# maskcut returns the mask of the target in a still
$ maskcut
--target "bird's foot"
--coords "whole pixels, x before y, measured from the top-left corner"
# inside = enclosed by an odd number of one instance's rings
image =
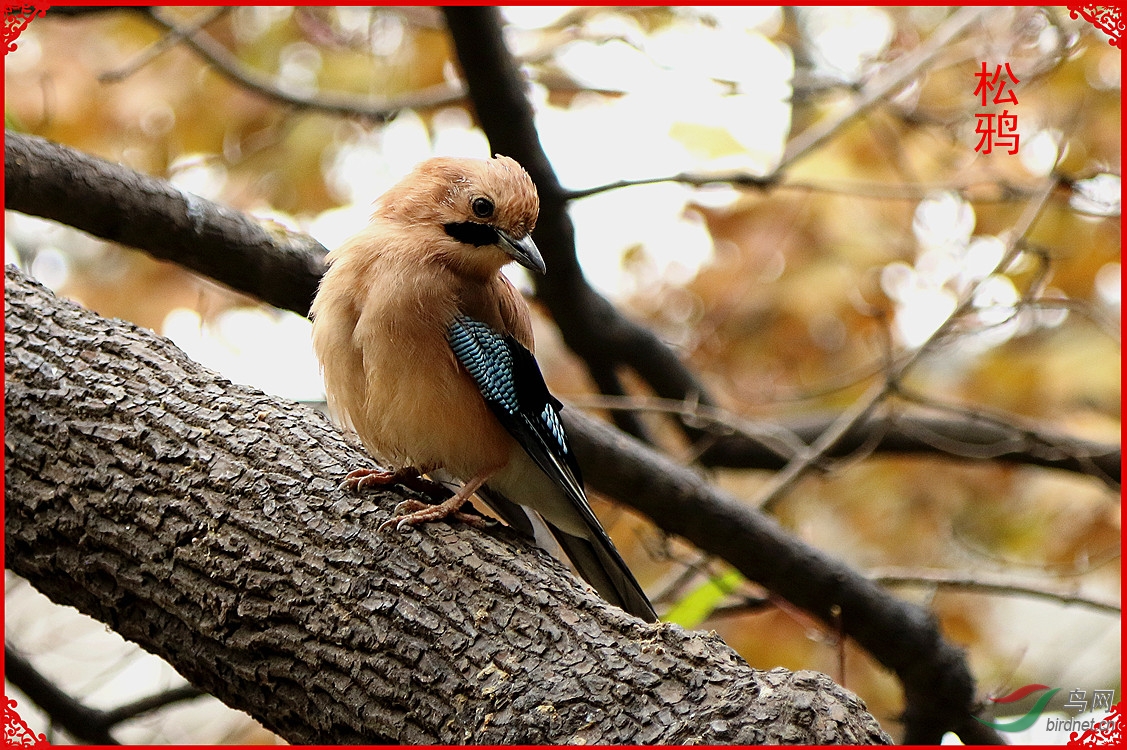
[[[338,487],[343,491],[359,493],[370,487],[400,484],[427,495],[440,503],[451,496],[450,490],[442,485],[423,477],[415,467],[407,467],[394,470],[370,469],[358,469],[349,473]]]
[[[409,480],[422,478],[416,468],[410,467],[392,470],[376,469],[357,469],[349,472],[339,486],[340,490],[358,493],[370,487],[402,483]]]
[[[396,506],[393,517],[378,526],[381,532],[393,526],[398,531],[402,531],[409,527],[425,523],[452,518],[478,529],[484,529],[493,526],[496,522],[484,516],[460,511],[460,507],[464,504],[466,498],[457,495],[437,505],[432,505],[416,500],[405,500]]]

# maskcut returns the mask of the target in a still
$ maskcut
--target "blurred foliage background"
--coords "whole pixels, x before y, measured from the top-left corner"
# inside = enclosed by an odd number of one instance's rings
[[[1061,8],[996,8],[893,91],[776,173],[789,138],[856,107],[857,91],[904,55],[925,45],[951,12],[945,8],[506,8],[510,46],[523,63],[544,146],[565,187],[584,193],[571,203],[581,263],[594,285],[677,349],[730,413],[777,424],[847,408],[880,375],[889,357],[924,342],[964,295],[974,294],[973,314],[906,374],[898,401],[947,415],[995,413],[1071,436],[1116,443],[1120,434],[1120,266],[1121,54],[1100,31]],[[5,125],[113,160],[335,245],[364,224],[372,199],[420,160],[435,154],[489,155],[464,99],[441,16],[435,8],[238,7],[114,11],[35,19],[5,59]],[[948,638],[965,648],[984,697],[1035,682],[1070,690],[1120,689],[1120,507],[1118,494],[1091,477],[969,458],[861,456],[798,484],[774,510],[793,534],[867,572],[904,579],[895,591],[934,609]],[[125,318],[169,336],[195,358],[238,381],[284,396],[317,402],[323,396],[305,319],[259,305],[177,267],[46,222],[8,212],[4,254],[59,292],[105,315]],[[642,519],[604,503],[596,508],[654,600],[688,626],[715,629],[754,666],[821,669],[858,693],[894,737],[901,700],[898,682],[865,655],[780,601],[751,607],[740,596],[762,593],[679,541],[664,538]],[[6,635],[43,673],[92,706],[110,707],[181,682],[174,672],[82,617],[54,607],[8,573]],[[249,719],[208,700],[197,700],[126,725],[117,738],[135,742],[271,742]],[[553,390],[576,408],[606,408],[578,363],[543,315],[537,322],[540,359]],[[1025,251],[1004,273],[990,274],[1021,215],[1054,172],[1065,177],[1029,233]],[[975,114],[1007,109],[1018,117],[1019,152],[978,153]],[[980,63],[1011,65],[1018,104],[983,106],[975,91]],[[714,481],[751,501],[771,477],[765,472],[716,471]],[[688,183],[735,173],[779,179],[763,187]],[[670,453],[691,463],[694,450],[648,412]],[[997,578],[1049,596],[975,586]],[[970,580],[959,587],[925,580],[936,571]],[[1063,592],[1114,605],[1111,609],[1061,601]],[[640,387],[628,405],[654,407]],[[649,182],[684,173],[699,180]],[[618,180],[649,183],[600,190]]]

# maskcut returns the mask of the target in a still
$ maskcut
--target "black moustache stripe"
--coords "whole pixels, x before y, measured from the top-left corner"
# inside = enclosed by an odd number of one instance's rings
[[[451,237],[458,241],[478,247],[499,243],[499,236],[496,230],[490,225],[466,221],[467,222],[448,223],[444,225],[445,232]]]

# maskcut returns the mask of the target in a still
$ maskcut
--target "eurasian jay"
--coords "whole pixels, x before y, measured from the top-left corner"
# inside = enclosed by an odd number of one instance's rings
[[[400,481],[419,486],[421,475],[442,470],[464,483],[452,497],[436,505],[411,500],[400,504],[393,518],[381,526],[400,528],[453,516],[470,522],[480,518],[458,511],[477,492],[509,524],[529,533],[532,525],[519,506],[537,511],[579,572],[606,600],[649,622],[658,619],[649,601],[593,513],[584,492],[580,471],[559,417],[560,403],[549,393],[535,358],[530,313],[524,300],[500,271],[511,260],[542,274],[547,267],[531,237],[540,207],[536,188],[525,170],[513,159],[501,155],[489,160],[435,158],[425,161],[376,201],[370,224],[331,254],[312,307],[314,347],[321,364],[330,411],[338,421],[354,429],[369,452],[392,468],[388,471],[363,469],[349,473],[344,484],[351,488]]]

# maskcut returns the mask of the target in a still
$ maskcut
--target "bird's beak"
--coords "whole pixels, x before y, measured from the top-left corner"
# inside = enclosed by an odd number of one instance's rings
[[[500,247],[519,264],[524,267],[542,274],[546,273],[546,265],[538,249],[534,243],[530,234],[518,239],[505,231],[497,229],[497,233],[500,238]]]

